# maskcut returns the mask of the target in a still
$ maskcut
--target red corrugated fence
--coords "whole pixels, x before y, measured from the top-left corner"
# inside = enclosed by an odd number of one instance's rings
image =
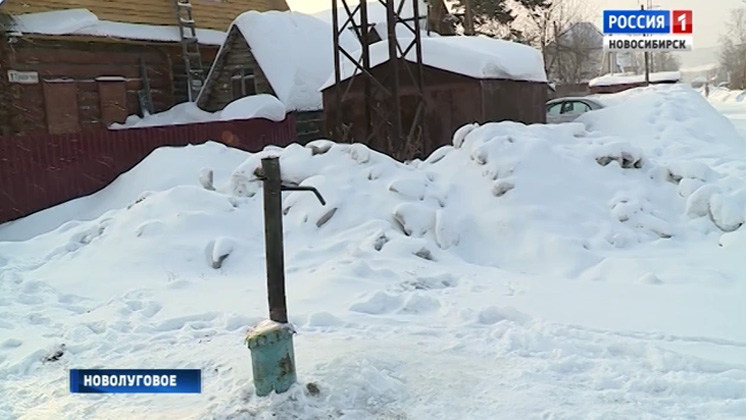
[[[223,121],[174,126],[152,127],[121,130],[108,130],[70,134],[5,137],[0,137],[0,223],[16,219],[72,199],[88,195],[101,189],[113,181],[116,177],[132,168],[156,148],[164,146],[180,146],[203,143],[213,140],[250,152],[260,151],[267,145],[288,145],[296,140],[295,120],[291,114],[284,121],[278,122],[262,119]]]

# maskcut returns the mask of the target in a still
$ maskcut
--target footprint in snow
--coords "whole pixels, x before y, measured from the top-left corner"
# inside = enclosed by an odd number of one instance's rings
[[[402,298],[399,296],[392,295],[385,292],[378,292],[373,295],[361,301],[350,306],[349,310],[355,312],[376,315],[387,313],[390,313],[402,307]]]
[[[403,290],[438,290],[456,287],[459,283],[458,279],[454,276],[448,273],[441,274],[430,276],[424,276],[416,278],[416,279],[404,282],[400,285]]]
[[[438,299],[419,293],[412,293],[406,301],[403,307],[397,312],[401,314],[423,314],[435,312],[441,308],[441,303]]]
[[[344,322],[340,319],[334,315],[330,313],[325,311],[321,311],[310,314],[306,323],[306,327],[332,327],[343,326]]]
[[[6,340],[0,344],[0,347],[5,348],[16,348],[21,346],[23,342],[22,341],[18,339],[11,338]]]
[[[480,324],[487,325],[491,325],[505,320],[514,322],[521,325],[529,322],[531,318],[527,315],[520,312],[512,308],[501,308],[494,306],[490,306],[481,310],[477,315],[477,319]]]

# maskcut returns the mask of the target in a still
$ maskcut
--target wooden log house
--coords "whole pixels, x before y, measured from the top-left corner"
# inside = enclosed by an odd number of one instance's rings
[[[0,136],[46,133],[55,134],[104,129],[114,122],[124,122],[128,115],[163,111],[178,103],[188,100],[186,65],[182,48],[182,39],[175,0],[130,0],[126,2],[113,2],[96,0],[6,0],[0,3],[0,112]],[[205,71],[209,68],[225,38],[225,32],[238,14],[247,10],[289,10],[285,0],[179,0],[190,4],[196,29],[200,58]]]
[[[334,66],[333,29],[329,24],[312,16],[290,11],[283,12],[273,11],[263,12],[249,11],[240,15],[230,27],[225,41],[207,77],[204,87],[197,100],[197,106],[206,111],[213,112],[220,111],[231,102],[242,97],[259,94],[268,94],[276,96],[295,119],[299,141],[304,142],[323,136],[323,99],[319,89],[333,74]],[[361,47],[357,39],[352,33],[343,33],[339,41],[349,51],[356,51]]]

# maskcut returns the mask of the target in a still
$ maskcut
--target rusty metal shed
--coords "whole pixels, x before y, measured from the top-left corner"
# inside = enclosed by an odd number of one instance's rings
[[[508,120],[529,124],[546,122],[545,106],[548,89],[540,52],[528,46],[484,37],[447,36],[422,39],[426,109],[425,114],[426,133],[422,137],[422,152],[426,156],[441,146],[451,144],[454,132],[465,124],[493,122]],[[388,153],[384,139],[374,138],[366,142],[368,136],[364,112],[365,108],[364,77],[350,66],[342,69],[341,84],[347,92],[341,109],[342,121],[335,121],[336,110],[334,98],[336,85],[332,79],[322,87],[326,131],[331,135],[339,123],[346,125],[348,134],[342,141],[367,143],[372,149]],[[385,43],[378,43],[371,46],[372,73],[378,78],[384,79],[387,72],[392,72]],[[416,86],[404,84],[400,88],[400,96],[403,124],[408,127],[415,114]],[[400,58],[398,67],[402,82],[412,80],[404,76],[405,72],[414,71],[409,55],[406,60]],[[381,106],[385,102],[376,101],[373,106]]]

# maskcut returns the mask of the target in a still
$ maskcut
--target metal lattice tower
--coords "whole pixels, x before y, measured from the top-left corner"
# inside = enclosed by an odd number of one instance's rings
[[[394,157],[401,160],[411,159],[420,155],[425,132],[425,110],[424,79],[420,22],[423,17],[419,9],[419,0],[375,0],[387,9],[387,39],[378,42],[387,43],[389,57],[396,57],[383,65],[387,71],[373,71],[371,64],[371,30],[373,25],[369,20],[368,10],[370,5],[364,0],[332,0],[335,81],[334,92],[334,133],[338,141],[352,141],[370,144],[374,138],[379,144],[383,143]],[[366,138],[349,138],[350,124],[344,120],[343,108],[352,84],[357,79],[361,79],[364,87],[364,119]],[[350,30],[354,31],[362,47],[359,56],[353,51],[346,50],[340,43],[340,36]],[[414,96],[414,103],[407,105],[416,107],[411,121],[403,121],[401,97],[403,85],[408,87],[407,96]],[[357,76],[342,82],[342,64],[344,60],[354,67]],[[402,12],[406,6],[411,7],[413,18],[402,18]],[[397,37],[397,28],[407,30],[407,37]]]

